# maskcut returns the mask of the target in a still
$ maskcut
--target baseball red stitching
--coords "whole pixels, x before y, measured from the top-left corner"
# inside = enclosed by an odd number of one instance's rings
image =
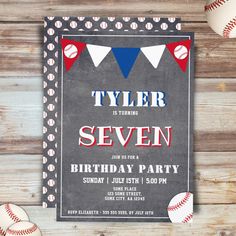
[[[36,231],[37,230],[37,226],[34,224],[31,228],[23,230],[16,230],[8,229],[7,232],[8,233],[12,235],[27,235],[32,233]]]
[[[205,11],[210,11],[214,10],[219,7],[221,6],[229,0],[216,0],[210,4],[206,5],[205,7]]]
[[[10,204],[6,204],[5,207],[5,209],[8,215],[13,221],[17,223],[17,222],[21,221],[12,211],[10,207]]]
[[[174,211],[180,208],[181,207],[187,202],[191,195],[189,192],[187,192],[184,198],[178,203],[177,204],[172,206],[168,206],[167,210],[170,211]]]
[[[188,222],[192,219],[193,215],[191,214],[190,213],[187,217],[186,216],[182,222],[183,223],[187,223]]]
[[[4,231],[3,228],[0,227],[0,235],[5,235],[6,233],[5,229]]]
[[[231,32],[236,26],[236,17],[232,19],[225,27],[223,31],[223,35],[225,38],[229,38],[229,36]]]

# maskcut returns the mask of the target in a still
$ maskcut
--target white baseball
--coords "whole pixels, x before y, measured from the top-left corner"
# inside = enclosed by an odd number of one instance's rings
[[[55,196],[51,194],[51,195],[48,196],[48,200],[51,202],[53,202],[55,200]]]
[[[47,67],[45,65],[43,68],[43,72],[46,73],[47,71]]]
[[[54,59],[50,58],[49,58],[47,62],[49,66],[50,64],[50,66],[54,65],[55,61]]]
[[[115,26],[117,29],[121,29],[123,26],[121,22],[117,22],[115,25]]]
[[[101,18],[99,17],[94,17],[92,19],[95,21],[97,21]]]
[[[138,21],[143,22],[145,21],[145,17],[138,17]]]
[[[47,128],[45,127],[43,127],[43,134],[47,133]]]
[[[236,1],[234,0],[207,0],[206,3],[205,7],[205,11],[207,18],[209,26],[218,34],[227,38],[235,38],[236,36]]]
[[[52,81],[56,78],[55,77],[54,75],[50,73],[50,75],[49,73],[47,77],[48,79],[48,80]]]
[[[54,141],[55,140],[55,136],[53,134],[49,134],[48,137],[47,137],[49,141]]]
[[[78,53],[78,51],[75,45],[71,44],[69,44],[65,47],[64,52],[64,53],[66,57],[71,59],[76,57]]]
[[[53,119],[49,119],[47,123],[48,123],[49,126],[54,126],[55,122]]]
[[[62,16],[63,20],[68,21],[70,17],[63,17]]]
[[[75,21],[71,21],[70,26],[70,27],[74,29],[75,28],[77,27],[77,23]]]
[[[179,45],[175,48],[174,53],[175,57],[180,60],[181,60],[185,59],[188,55],[188,50],[185,46],[181,45]]]
[[[50,90],[49,88],[47,92],[49,96],[53,96],[55,94],[55,90],[50,88]]]
[[[130,17],[123,17],[123,20],[126,22],[130,21]]]
[[[181,30],[181,23],[177,23],[176,25],[176,29],[179,30]]]
[[[62,22],[60,21],[56,21],[55,23],[55,27],[60,28],[62,27]]]
[[[82,21],[86,18],[84,17],[78,17],[79,22],[80,21]]]
[[[151,30],[153,28],[153,24],[149,22],[146,24],[146,29]]]
[[[169,16],[168,21],[172,23],[175,22],[176,18],[172,17],[170,17]]]
[[[154,17],[153,20],[155,22],[159,22],[160,21],[160,17]]]
[[[47,183],[50,187],[51,185],[51,187],[55,185],[55,181],[53,179],[49,179]]]
[[[55,32],[53,28],[49,28],[47,32],[49,36],[50,35],[53,35]]]
[[[54,156],[55,152],[53,149],[49,149],[48,152],[49,157],[50,156]]]
[[[52,172],[53,171],[55,170],[55,166],[53,164],[49,164],[51,165],[48,165],[48,170]]]
[[[162,31],[163,30],[167,30],[168,26],[168,24],[166,23],[162,23],[161,26]]]
[[[167,209],[170,220],[174,223],[190,223],[192,222],[193,212],[193,194],[189,192],[182,192],[184,193],[180,193],[173,197],[170,202]]]
[[[0,234],[1,236],[5,236],[6,232],[6,231],[11,225],[21,221],[25,221],[29,220],[29,219],[25,211],[21,208],[20,207],[13,204],[8,203],[0,206]]]
[[[111,21],[111,22],[115,20],[115,17],[108,17],[108,20]]]
[[[47,86],[47,82],[45,81],[43,81],[43,87],[46,88]]]
[[[92,26],[93,24],[89,21],[88,21],[85,23],[85,27],[89,29],[93,27]]]
[[[130,25],[131,29],[137,29],[138,26],[136,22],[132,22]]]
[[[43,142],[43,149],[46,149],[47,148],[47,144],[44,140]],[[43,159],[44,159],[44,158],[43,157]],[[46,162],[45,161],[45,163],[46,163]]]
[[[31,236],[40,236],[42,235],[39,229],[36,224],[29,222],[25,221],[21,221],[21,222],[16,223],[9,227],[7,231],[6,236],[14,236],[18,235]]]
[[[107,23],[103,21],[103,22],[100,23],[100,26],[102,29],[106,29],[108,25]]]

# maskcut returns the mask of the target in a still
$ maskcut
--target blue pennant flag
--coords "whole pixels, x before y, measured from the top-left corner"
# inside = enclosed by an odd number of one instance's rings
[[[140,51],[140,48],[112,48],[112,51],[123,74],[125,78],[127,78],[133,66]]]

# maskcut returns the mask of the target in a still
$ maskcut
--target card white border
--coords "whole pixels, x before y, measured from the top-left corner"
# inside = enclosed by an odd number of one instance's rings
[[[60,165],[61,163],[60,190],[60,217],[63,218],[99,218],[103,219],[108,218],[115,218],[119,219],[119,218],[140,219],[168,219],[169,217],[128,217],[100,216],[63,216],[62,213],[62,164],[63,154],[62,156],[63,151],[62,147],[63,137],[63,88],[63,72],[64,74],[63,67],[64,69],[63,62],[63,56],[61,56],[61,87],[61,161]],[[190,95],[191,83],[191,78],[190,80],[191,74],[191,65],[190,67],[191,50],[189,51],[188,66],[188,171],[187,192],[189,192],[189,180],[190,172],[189,174],[190,156],[190,109],[191,99]],[[86,34],[88,35],[82,34],[83,35],[75,34],[77,35],[71,34],[62,34],[62,39],[64,35],[65,36],[75,36],[88,37],[86,36],[95,37],[100,37],[98,36],[105,37],[150,37],[159,38],[163,37],[188,38],[190,41],[191,37],[190,36],[182,35],[94,35]],[[60,55],[63,55],[63,51],[62,54]]]

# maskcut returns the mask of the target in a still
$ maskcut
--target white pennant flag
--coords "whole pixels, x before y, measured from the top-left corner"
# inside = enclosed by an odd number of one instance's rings
[[[99,65],[110,51],[111,49],[111,47],[102,46],[87,44],[87,48],[94,64],[96,68]]]
[[[156,46],[142,47],[141,50],[146,57],[153,66],[155,68],[157,68],[161,59],[162,56],[166,47],[166,45],[158,45]]]

